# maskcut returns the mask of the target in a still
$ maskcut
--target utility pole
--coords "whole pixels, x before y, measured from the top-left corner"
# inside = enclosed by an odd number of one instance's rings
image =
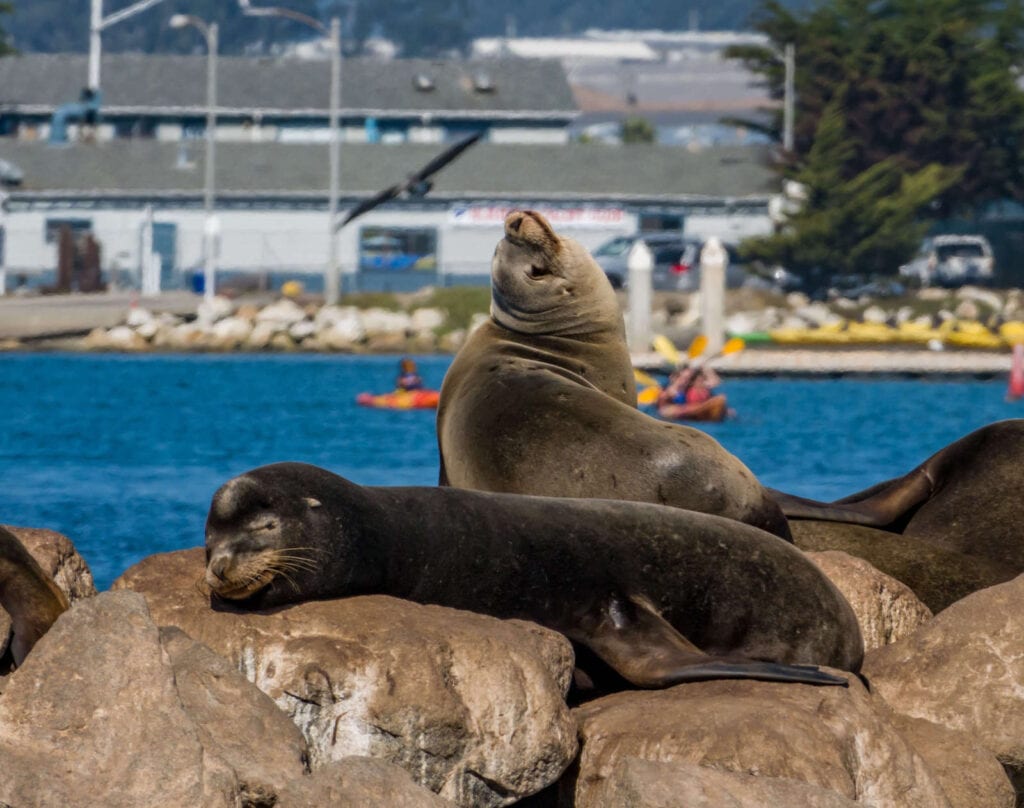
[[[98,91],[100,87],[101,44],[101,35],[102,31],[114,24],[145,10],[157,4],[163,0],[141,0],[104,18],[103,13],[103,0],[91,0],[89,39],[88,88],[94,91]]]
[[[783,147],[786,152],[792,152],[794,148],[795,86],[795,46],[792,42],[785,45],[784,56],[785,75],[784,82],[783,136]]]

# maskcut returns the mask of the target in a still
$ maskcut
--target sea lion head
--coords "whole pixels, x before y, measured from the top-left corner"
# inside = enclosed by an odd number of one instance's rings
[[[621,311],[612,288],[604,272],[584,247],[572,239],[560,237],[542,215],[533,210],[513,211],[505,219],[505,236],[498,244],[492,260],[492,318],[501,326],[519,333],[573,336],[623,328]]]
[[[311,482],[324,475],[334,476],[324,470],[298,463],[280,463],[255,469],[232,479],[219,488],[213,496],[206,524],[205,538],[207,563],[205,582],[216,597],[232,601],[246,601],[247,607],[263,607],[314,598],[321,594],[323,580],[329,574],[326,549],[329,541],[343,542],[343,526],[311,491]],[[344,556],[336,549],[333,555],[335,561]]]

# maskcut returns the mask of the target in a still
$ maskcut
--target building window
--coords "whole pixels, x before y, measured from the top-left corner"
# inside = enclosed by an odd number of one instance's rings
[[[638,225],[641,232],[661,232],[665,231],[682,233],[684,222],[684,217],[678,214],[647,212],[642,212],[639,217]]]
[[[437,232],[435,228],[363,227],[360,232],[359,251],[359,268],[363,271],[435,271],[437,267]]]
[[[92,219],[70,218],[48,218],[45,222],[45,242],[50,244],[57,243],[59,236],[60,229],[64,226],[69,227],[73,236],[78,236],[92,231]]]

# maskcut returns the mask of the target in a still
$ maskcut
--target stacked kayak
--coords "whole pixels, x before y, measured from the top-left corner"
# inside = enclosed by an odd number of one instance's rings
[[[791,327],[774,329],[768,333],[773,343],[788,345],[827,346],[897,344],[931,344],[940,343],[948,347],[972,349],[1001,350],[1024,339],[1024,322],[1007,322],[996,328],[991,328],[977,321],[949,319],[937,327],[912,321],[893,326],[881,323],[837,321],[817,327],[795,328]]]
[[[375,394],[364,392],[357,395],[356,403],[361,406],[375,408],[408,410],[409,409],[437,409],[440,393],[435,390],[395,390],[394,392],[382,394]]]

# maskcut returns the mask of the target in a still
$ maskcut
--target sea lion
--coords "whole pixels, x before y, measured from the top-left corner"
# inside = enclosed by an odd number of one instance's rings
[[[573,240],[559,237],[541,215],[529,210],[510,214],[493,258],[491,319],[475,330],[456,356],[442,384],[437,420],[442,485],[496,492],[651,502],[719,515],[751,524],[787,539],[790,534],[784,515],[752,473],[710,436],[695,429],[659,420],[639,411],[620,307],[605,275],[587,251]]]
[[[0,603],[12,619],[13,636],[10,648],[15,666],[20,666],[37,641],[45,634],[56,620],[69,606],[67,598],[40,566],[13,533],[0,525]]]
[[[748,678],[842,685],[846,680],[806,665],[823,665],[856,672],[864,651],[857,620],[845,599],[821,571],[795,547],[767,532],[724,518],[646,503],[521,496],[436,487],[362,487],[319,467],[298,463],[280,463],[257,468],[227,482],[213,496],[206,527],[207,582],[215,596],[249,608],[262,609],[313,599],[376,593],[509,618],[528,619],[560,632],[593,653],[636,687],[659,687],[707,678]]]
[[[863,525],[901,534],[905,538],[924,542],[951,552],[980,557],[1019,574],[1024,571],[1024,498],[1021,487],[1024,464],[1024,419],[1011,419],[987,425],[943,448],[904,476],[881,483],[833,503],[823,503],[773,491],[788,518],[822,520]]]

